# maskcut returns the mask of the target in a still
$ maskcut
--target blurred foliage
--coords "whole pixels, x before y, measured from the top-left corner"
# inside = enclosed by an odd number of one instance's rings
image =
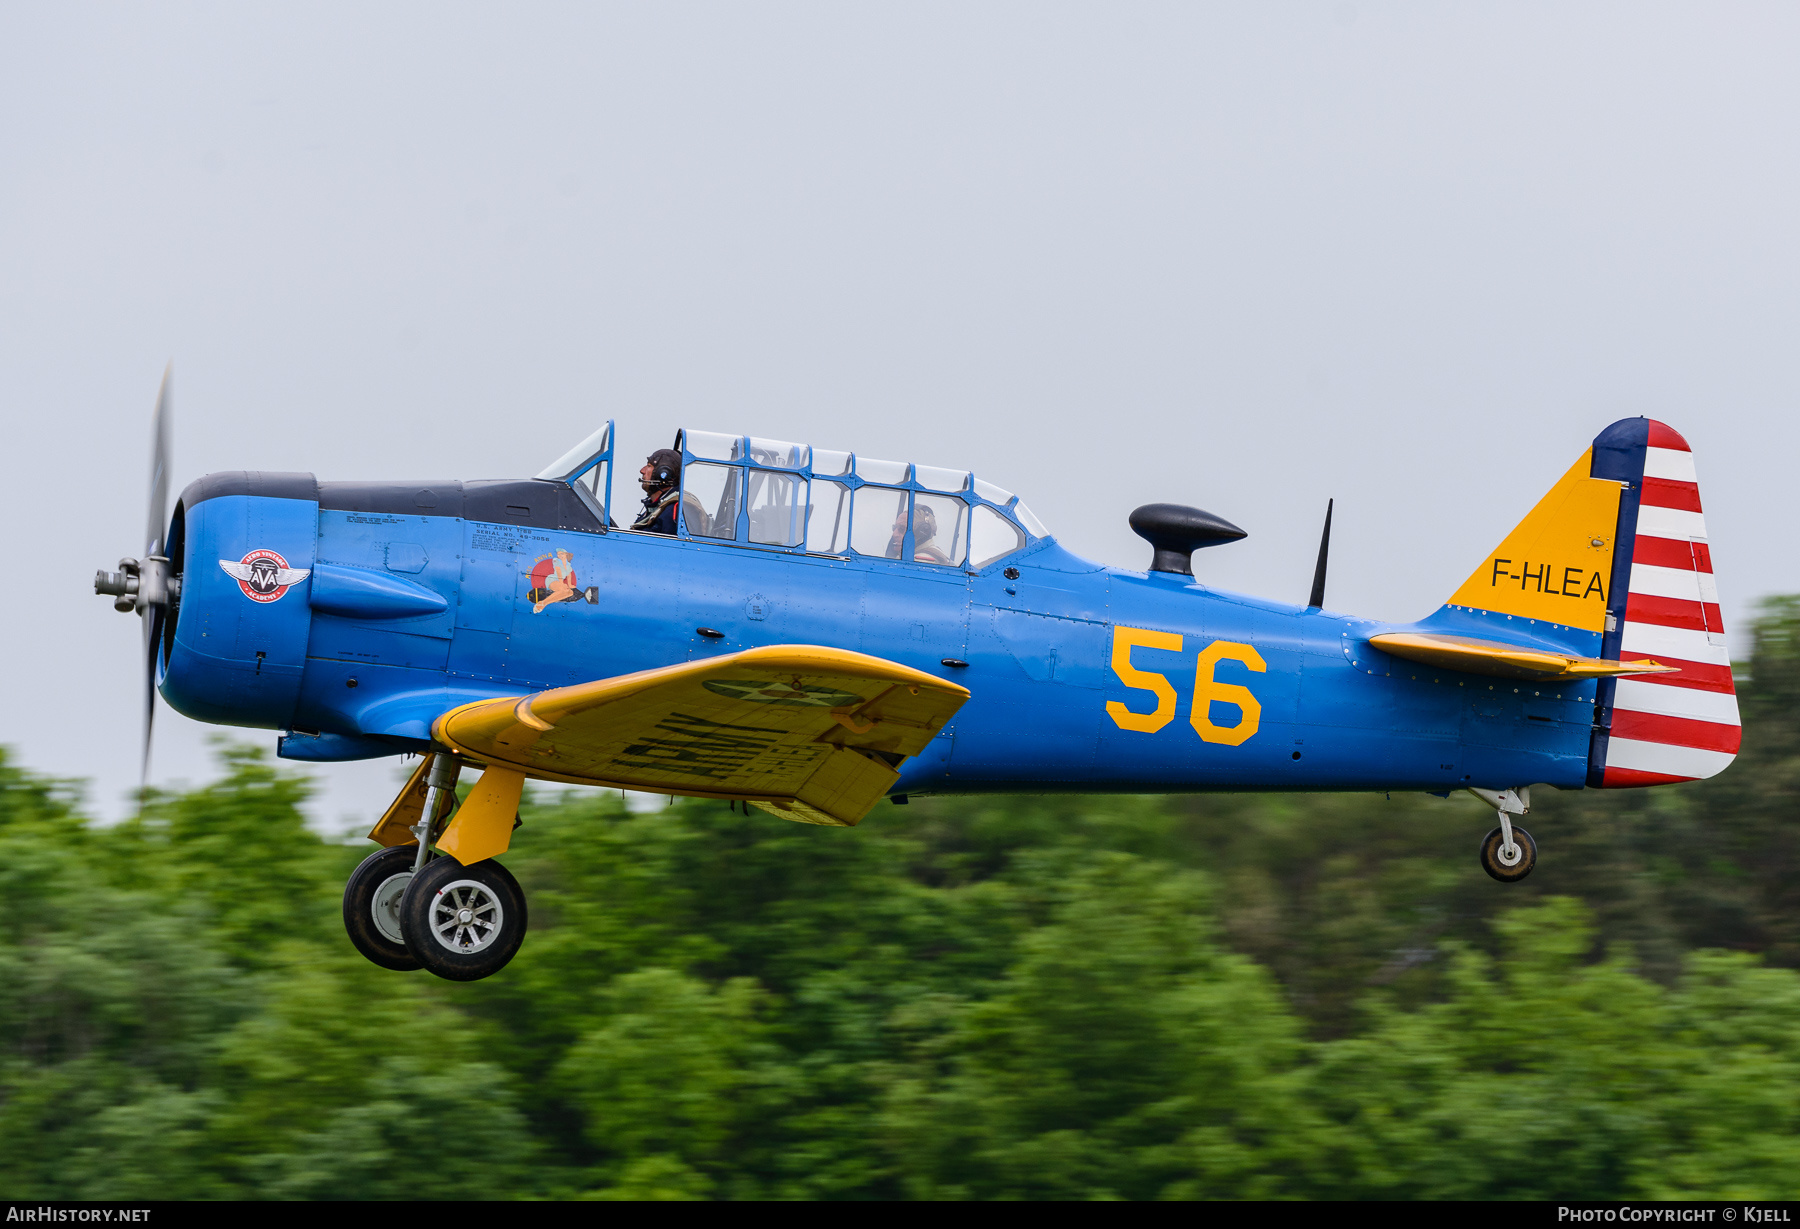
[[[858,830],[813,829],[698,801],[632,814],[616,795],[590,791],[532,801],[507,861],[531,894],[533,932],[500,976],[466,986],[377,969],[354,954],[340,930],[340,885],[365,848],[324,842],[302,824],[306,779],[233,747],[217,785],[148,797],[138,818],[104,829],[83,819],[76,790],[0,761],[0,880],[11,923],[0,957],[0,1183],[14,1198],[576,1198],[1795,1197],[1800,1179],[1800,887],[1800,598],[1766,608],[1742,686],[1746,747],[1721,779],[1671,790],[1541,793],[1528,822],[1544,851],[1530,880],[1504,887],[1481,875],[1473,851],[1491,820],[1474,801],[1423,797],[945,798],[879,808]]]

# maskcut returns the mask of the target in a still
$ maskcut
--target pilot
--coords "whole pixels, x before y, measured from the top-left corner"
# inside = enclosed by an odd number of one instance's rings
[[[650,454],[640,472],[640,483],[645,493],[641,513],[630,527],[635,530],[671,535],[675,535],[682,455],[673,449],[660,449]]]
[[[915,505],[913,517],[914,561],[946,565],[952,561],[938,547],[930,544],[936,535],[938,527],[934,511],[926,504],[920,503]],[[896,517],[887,551],[887,558],[901,558],[905,528],[905,518],[903,513]]]

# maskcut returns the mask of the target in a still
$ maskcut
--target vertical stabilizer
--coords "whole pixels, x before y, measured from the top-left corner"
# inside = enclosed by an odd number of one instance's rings
[[[1604,632],[1616,563],[1621,484],[1598,472],[1591,449],[1577,461],[1451,597],[1448,605],[1589,633],[1585,643],[1596,648],[1595,637]]]

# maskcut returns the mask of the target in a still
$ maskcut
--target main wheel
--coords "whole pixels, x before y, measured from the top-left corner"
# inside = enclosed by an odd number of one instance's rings
[[[525,896],[513,876],[492,858],[467,867],[445,854],[430,862],[412,880],[400,905],[401,926],[411,958],[435,975],[454,981],[471,981],[487,977],[503,968],[519,949],[528,923]]]
[[[370,961],[385,968],[407,972],[421,967],[408,951],[402,935],[399,906],[411,878],[417,851],[416,845],[382,848],[365,859],[349,877],[343,901],[344,926],[354,947]]]
[[[1511,862],[1506,859],[1503,828],[1495,828],[1482,840],[1479,857],[1483,870],[1493,879],[1503,882],[1516,882],[1526,877],[1534,867],[1537,854],[1535,842],[1529,833],[1517,824],[1512,824],[1515,846]]]

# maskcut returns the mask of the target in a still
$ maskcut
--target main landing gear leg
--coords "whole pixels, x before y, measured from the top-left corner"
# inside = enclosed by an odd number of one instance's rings
[[[425,861],[430,843],[430,827],[442,821],[461,766],[457,757],[435,754],[428,756],[369,835],[383,846],[362,862],[351,875],[344,891],[343,912],[345,927],[353,946],[370,961],[389,970],[410,971],[422,965],[406,948],[399,909],[407,888]]]
[[[428,862],[421,860],[429,833],[421,832],[419,863],[399,905],[399,925],[409,954],[420,966],[439,977],[459,981],[474,981],[500,971],[519,949],[528,923],[525,896],[515,879],[495,858],[508,850],[518,814],[525,778],[519,770],[489,763],[448,824],[434,839],[439,855]]]
[[[1493,830],[1481,842],[1479,857],[1483,871],[1499,882],[1516,882],[1526,877],[1534,867],[1537,853],[1535,841],[1526,830],[1513,824],[1511,816],[1529,814],[1529,786],[1500,791],[1471,788],[1469,792],[1486,802],[1496,810],[1501,826]]]
[[[518,951],[529,921],[524,894],[516,880],[495,858],[507,851],[518,814],[525,777],[519,770],[490,764],[452,816],[450,806],[461,762],[457,756],[436,753],[420,767],[369,837],[385,846],[355,871],[345,894],[345,924],[354,945],[373,962],[392,969],[423,968],[437,976],[456,981],[476,980],[500,971]]]
[[[453,790],[461,767],[460,757],[453,755],[436,755],[426,779],[428,788],[419,820],[412,828],[417,844],[412,874],[416,875],[423,870],[429,856],[432,824],[440,809],[446,791]]]

